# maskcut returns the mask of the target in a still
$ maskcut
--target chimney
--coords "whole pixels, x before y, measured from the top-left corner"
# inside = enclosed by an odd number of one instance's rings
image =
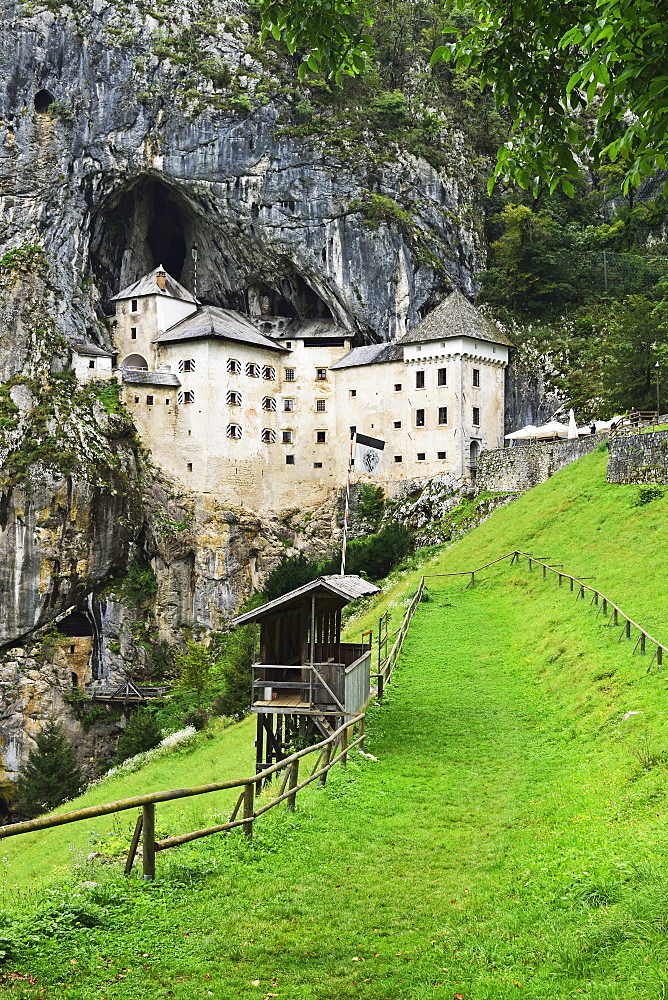
[[[156,275],[156,282],[159,288],[162,292],[166,291],[166,272],[161,266]]]

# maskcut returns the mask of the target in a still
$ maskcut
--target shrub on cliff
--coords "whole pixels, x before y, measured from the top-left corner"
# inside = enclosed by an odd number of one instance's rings
[[[313,560],[309,560],[303,553],[293,556],[287,556],[283,557],[268,577],[264,585],[263,594],[266,601],[274,600],[293,590],[317,578],[319,574],[318,563]]]
[[[116,755],[115,762],[119,764],[131,757],[156,747],[162,741],[162,733],[152,712],[144,710],[138,710],[129,720],[125,731],[119,738],[116,745]]]
[[[82,777],[76,758],[74,749],[67,739],[61,727],[54,721],[48,721],[36,738],[36,748],[30,751],[28,760],[18,780],[18,807],[22,813],[31,818],[54,808],[63,802],[78,795],[81,789]]]

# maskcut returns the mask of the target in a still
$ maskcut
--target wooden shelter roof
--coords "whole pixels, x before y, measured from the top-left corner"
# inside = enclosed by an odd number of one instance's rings
[[[379,588],[359,576],[349,575],[345,576],[323,576],[234,619],[231,624],[235,626],[264,619],[280,612],[286,611],[303,603],[303,598],[311,594],[339,599],[342,606],[360,597],[370,595],[378,592]]]

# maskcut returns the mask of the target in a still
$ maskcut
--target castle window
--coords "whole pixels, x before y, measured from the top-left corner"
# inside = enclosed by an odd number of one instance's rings
[[[269,428],[263,428],[261,435],[262,442],[267,443],[275,443],[276,439],[276,435],[274,430]]]
[[[285,368],[285,381],[295,381],[295,368]]]
[[[417,461],[420,462],[424,462],[426,459],[426,453],[420,452],[421,453],[417,453]]]
[[[437,382],[438,386],[443,386],[447,385],[447,368],[439,368],[437,372]]]
[[[402,461],[402,455],[395,455],[394,458],[395,463],[401,463]]]
[[[147,395],[146,400],[146,404],[150,406],[154,405],[154,396],[152,395]]]
[[[185,391],[179,391],[177,398],[177,402],[180,404],[191,404],[195,402],[195,398],[193,390],[187,390]]]
[[[447,407],[438,407],[438,421],[439,425],[444,425],[448,423],[448,412]]]
[[[242,437],[242,427],[235,423],[230,423],[227,427],[227,438],[238,440]]]
[[[316,433],[316,443],[326,443],[326,430],[317,430]]]
[[[75,672],[71,672],[71,683],[73,688],[77,688],[78,686],[78,676]],[[73,647],[71,647],[71,651],[73,651]]]
[[[91,360],[93,359],[89,360],[88,365],[89,369],[94,369],[95,367],[95,360]]]
[[[326,400],[322,399],[318,399],[316,402],[316,412],[326,412]]]
[[[294,455],[290,454],[292,455],[286,455],[286,464],[290,465],[294,465],[295,463],[295,459]]]
[[[74,654],[76,650],[76,646],[73,644],[71,645],[70,646],[70,654]]]
[[[316,368],[316,380],[323,381],[327,379],[327,368]]]
[[[134,400],[135,403],[139,403],[140,401],[140,397],[137,395],[135,395]]]
[[[402,426],[402,421],[398,420],[400,421],[394,421],[394,428],[396,429],[400,429]]]
[[[397,392],[402,391],[402,383],[398,383],[394,384],[394,391]]]
[[[291,398],[283,398],[283,412],[293,412],[295,407],[295,400]]]
[[[292,443],[293,438],[292,435],[292,430],[282,430],[282,443]]]
[[[195,359],[179,359],[178,369],[180,373],[185,372],[195,372]]]
[[[350,389],[349,392],[349,396],[352,397],[356,397],[356,389]]]
[[[269,411],[276,411],[276,401],[274,397],[269,397],[265,396],[262,400],[262,409]]]
[[[227,362],[227,369],[228,373],[235,374],[241,374],[241,363],[237,359],[231,358]]]
[[[131,331],[131,339],[136,341],[137,337],[137,328],[132,326]]]
[[[250,377],[256,378],[260,378],[260,367],[257,363],[248,362],[246,365],[246,375]]]
[[[474,368],[472,371],[472,383],[473,387],[480,387],[480,370]]]
[[[314,468],[321,468],[323,467],[323,463],[321,462],[314,462],[313,465]]]
[[[289,349],[293,348],[292,347],[292,343],[291,341],[287,341],[286,343],[286,347]]]
[[[171,399],[167,398],[165,400],[165,405],[169,405],[170,404],[170,400]]]
[[[188,462],[187,465],[187,470],[188,472],[192,472],[193,470],[193,464],[192,462]]]
[[[422,371],[416,371],[416,384],[415,382],[416,389],[421,389],[425,388],[425,373],[422,369]]]
[[[138,308],[138,299],[132,299],[131,302],[131,312],[135,313],[139,311]]]
[[[275,380],[276,376],[276,371],[274,367],[270,366],[264,366],[262,370],[262,375],[263,379],[270,380]]]
[[[226,396],[227,404],[233,406],[242,406],[242,394],[237,391],[228,391]]]
[[[437,456],[438,460],[445,460],[446,458],[446,452],[444,451],[439,451],[438,453],[437,451]]]
[[[415,414],[415,427],[425,427],[425,409],[416,409]]]
[[[474,426],[480,426],[480,409],[477,407],[473,407],[473,419],[472,421]]]

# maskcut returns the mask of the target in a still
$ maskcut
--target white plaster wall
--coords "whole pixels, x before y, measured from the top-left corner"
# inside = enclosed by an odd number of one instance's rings
[[[114,372],[112,366],[112,358],[102,356],[90,357],[73,352],[72,359],[72,366],[78,381],[84,383],[99,380],[114,378]],[[89,364],[92,360],[95,366],[91,368]]]
[[[155,295],[155,307],[158,331],[165,331],[169,329],[181,320],[191,315],[197,311],[197,307],[191,303],[176,299],[168,295]]]

